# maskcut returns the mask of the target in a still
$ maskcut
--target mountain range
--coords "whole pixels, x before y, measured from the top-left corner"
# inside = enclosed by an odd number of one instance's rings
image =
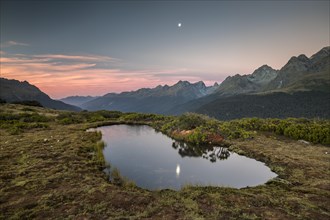
[[[207,87],[202,81],[195,83],[190,83],[187,81],[180,81],[171,86],[166,85],[162,86],[160,85],[154,88],[143,88],[136,91],[128,92],[123,92],[119,94],[114,93],[110,93],[82,104],[81,107],[88,110],[98,110],[102,109],[109,110],[117,110],[125,112],[143,112],[150,113],[169,114],[173,107],[208,95],[214,93],[219,86],[216,82],[213,86]]]
[[[309,58],[302,54],[297,57],[295,56],[291,57],[289,61],[279,70],[275,70],[267,65],[264,65],[257,69],[250,75],[236,75],[232,77],[230,76],[223,81],[216,92],[220,95],[224,96],[228,96],[240,94],[270,92],[283,91],[288,92],[293,91],[330,90],[329,86],[330,52],[330,47],[325,47]],[[312,80],[315,82],[313,83],[308,83],[308,85],[300,82]],[[326,81],[322,83],[323,79]]]
[[[171,115],[181,114],[185,112],[196,112],[206,114],[223,120],[246,117],[276,117],[280,118],[291,117],[315,117],[330,118],[330,46],[322,48],[319,52],[308,58],[306,55],[293,56],[289,60],[281,69],[276,70],[267,65],[263,65],[248,75],[240,75],[228,76],[220,85],[216,83],[212,86],[206,86],[202,81],[194,83],[186,81],[180,81],[173,85],[160,85],[154,88],[142,88],[136,91],[117,93],[109,93],[103,96],[98,97],[86,96],[72,96],[62,99],[62,102],[82,108],[90,111],[101,110],[116,110],[126,112],[134,112],[155,113]],[[4,92],[11,95],[10,101],[17,95],[21,99],[28,98],[30,101],[34,97],[29,97],[28,93],[24,93],[25,96],[18,94],[22,93],[20,87],[14,87],[11,92]],[[0,99],[8,99],[1,94]],[[22,82],[24,85],[29,84],[26,82]]]
[[[242,75],[229,76],[222,82],[217,90],[211,95],[189,102],[177,107],[171,114],[180,114],[187,111],[202,113],[221,119],[229,119],[247,117],[277,117],[281,118],[288,117],[325,117],[330,118],[330,47],[325,47],[309,58],[304,55],[294,56],[279,70],[275,70],[266,65],[259,68],[249,75]]]
[[[281,69],[276,70],[267,65],[263,65],[250,74],[229,76],[219,85],[216,84],[207,88],[203,82],[191,83],[185,81],[181,81],[171,86],[158,86],[152,89],[145,88],[130,92],[124,92],[119,94],[111,93],[105,95],[86,102],[80,105],[83,109],[92,110],[98,110],[102,109],[113,110],[117,110],[127,112],[145,112],[167,114],[181,114],[185,112],[197,112],[206,114],[221,119],[230,119],[251,116],[262,117],[330,117],[328,109],[330,101],[329,97],[330,93],[330,47],[325,47],[309,58],[305,55],[293,56],[289,60]],[[269,111],[269,115],[264,113]]]

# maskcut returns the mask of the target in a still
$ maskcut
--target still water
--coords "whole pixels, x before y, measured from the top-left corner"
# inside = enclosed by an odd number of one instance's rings
[[[173,189],[177,190],[187,184],[207,186],[225,186],[237,188],[262,184],[277,175],[262,163],[253,159],[245,157],[229,151],[225,148],[219,147],[202,147],[192,146],[177,142],[148,126],[138,125],[139,126],[127,125],[113,125],[109,126],[100,127],[96,129],[102,132],[102,138],[106,145],[103,152],[106,161],[110,163],[112,168],[114,167],[118,168],[122,176],[134,181],[138,187],[152,190],[159,189]]]

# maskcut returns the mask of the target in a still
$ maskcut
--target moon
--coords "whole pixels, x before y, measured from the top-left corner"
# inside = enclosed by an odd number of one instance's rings
[[[178,23],[178,24],[179,29],[182,25],[182,23]]]

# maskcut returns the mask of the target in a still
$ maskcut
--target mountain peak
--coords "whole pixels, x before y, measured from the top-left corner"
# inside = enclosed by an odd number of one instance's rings
[[[297,57],[295,56],[291,57],[289,61],[288,61],[286,65],[281,68],[280,72],[292,73],[297,72],[302,72],[307,70],[311,65],[311,61],[306,55],[302,54]]]
[[[186,86],[191,85],[190,82],[186,81],[179,80],[174,86],[177,85]]]
[[[319,51],[310,57],[310,60],[314,63],[315,63],[326,57],[330,56],[330,46],[326,46],[328,47],[324,47]]]
[[[269,65],[265,64],[260,67],[257,69],[272,69]]]
[[[298,60],[308,62],[309,60],[309,58],[304,54],[299,55],[298,58],[297,56]]]
[[[298,56],[299,57],[293,56],[291,57],[287,64],[302,63],[306,63],[310,61],[308,57],[306,55],[302,54]]]
[[[203,81],[199,81],[193,84],[194,85],[200,88],[205,88],[206,87]]]
[[[268,83],[272,80],[277,76],[277,71],[269,66],[267,65],[262,65],[262,66],[255,70],[252,74],[248,76],[248,80],[251,82],[253,82],[260,85],[264,85]]]
[[[274,69],[266,64],[263,65],[255,70],[252,74],[253,75],[258,75],[259,73],[267,71],[267,72],[270,71],[275,71]]]

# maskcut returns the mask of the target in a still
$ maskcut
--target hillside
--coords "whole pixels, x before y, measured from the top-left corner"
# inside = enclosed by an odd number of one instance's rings
[[[261,94],[239,95],[230,97],[220,98],[198,107],[194,110],[195,112],[205,114],[221,120],[228,120],[249,117],[270,118],[274,117],[279,118],[297,117],[312,118],[330,118],[330,93],[314,91],[307,91],[303,92],[296,92],[292,94],[280,92],[265,94]]]
[[[68,97],[60,99],[60,101],[61,101],[67,104],[72,105],[79,107],[82,107],[82,103],[83,104],[90,101],[95,99],[99,97],[100,96],[94,96],[96,97],[92,96],[68,96]]]
[[[35,86],[28,83],[27,81],[21,82],[17,80],[11,80],[3,78],[0,78],[0,99],[4,100],[9,103],[13,102],[28,101],[36,101],[45,107],[62,110],[78,111],[81,110],[79,107],[74,106],[64,103],[60,101],[51,99],[47,94],[43,93],[40,89]]]

